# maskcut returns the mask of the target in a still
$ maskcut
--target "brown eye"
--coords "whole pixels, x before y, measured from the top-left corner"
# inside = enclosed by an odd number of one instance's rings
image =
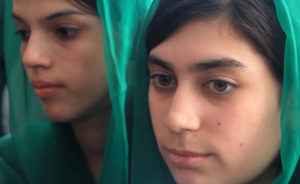
[[[235,87],[234,84],[221,80],[213,80],[209,82],[209,86],[214,92],[219,93],[224,93],[228,92],[234,88]]]
[[[160,75],[155,75],[151,76],[151,79],[154,80],[154,84],[156,87],[163,88],[171,86],[176,85],[176,83],[175,79],[167,75],[166,75],[158,74]]]
[[[166,76],[159,76],[156,80],[157,83],[161,86],[166,86],[170,85],[172,81],[170,77]]]
[[[227,88],[227,83],[223,81],[215,81],[214,84],[214,89],[219,92],[222,92],[226,90]]]
[[[75,28],[61,27],[56,30],[56,34],[57,34],[62,38],[66,39],[74,37],[80,30],[81,29]]]

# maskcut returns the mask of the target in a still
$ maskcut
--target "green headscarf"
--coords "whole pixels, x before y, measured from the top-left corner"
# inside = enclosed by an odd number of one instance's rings
[[[284,66],[284,77],[282,97],[281,127],[282,137],[281,149],[282,171],[281,175],[275,180],[274,184],[284,184],[289,182],[291,177],[293,176],[291,183],[300,183],[300,177],[299,179],[300,172],[299,163],[297,169],[296,169],[300,154],[300,54],[300,2],[293,0],[274,0],[277,11],[277,15],[280,23],[286,35],[285,57]]]
[[[29,82],[23,67],[20,54],[19,54],[20,42],[19,38],[14,35],[16,28],[11,18],[12,10],[12,0],[1,0],[0,5],[5,7],[4,16],[0,18],[4,20],[4,30],[3,39],[6,69],[7,83],[9,92],[10,118],[11,135],[5,137],[0,139],[0,183],[6,183],[10,184],[14,183],[47,184],[65,184],[69,183],[76,184],[83,184],[94,183],[89,173],[78,145],[69,124],[55,123],[48,119],[42,107],[41,102],[36,96]],[[112,103],[112,113],[108,132],[100,182],[102,184],[122,184],[128,183],[129,179],[128,174],[128,159],[129,155],[127,133],[125,118],[125,106],[127,86],[125,82],[126,78],[126,67],[131,60],[135,59],[132,53],[135,52],[136,46],[137,34],[152,0],[97,0],[98,11],[102,20],[105,45],[105,51],[106,67],[110,91],[110,96]]]
[[[279,20],[283,29],[287,36],[285,51],[284,76],[282,99],[281,126],[282,136],[281,151],[282,171],[272,184],[293,184],[300,183],[300,166],[298,165],[300,152],[300,53],[300,2],[297,0],[274,0],[276,7]],[[146,29],[159,4],[159,0],[154,0],[153,4],[149,12],[143,29],[141,33],[141,40],[139,44],[140,50],[138,54],[138,58],[136,64],[136,76],[133,80],[135,83],[134,118],[133,125],[132,148],[131,175],[132,184],[171,184],[175,182],[159,153],[152,128],[147,99],[148,89],[148,75],[146,71],[147,65],[146,63],[147,57],[145,42],[145,35]]]
[[[4,61],[3,46],[4,45],[0,44],[0,104],[2,104],[2,94],[5,84],[5,78]],[[0,134],[1,136],[3,132],[2,121],[2,105],[0,105]],[[4,9],[3,2],[0,2],[0,17],[3,17],[4,11]],[[2,35],[3,35],[3,19],[0,18],[0,35]],[[3,37],[1,36],[0,39],[0,43],[3,43]]]

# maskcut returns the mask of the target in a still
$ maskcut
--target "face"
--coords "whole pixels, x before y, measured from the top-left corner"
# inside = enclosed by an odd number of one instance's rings
[[[153,127],[160,152],[164,159],[177,183],[186,184],[226,184],[247,183],[261,177],[262,173],[272,173],[273,169],[271,165],[279,153],[281,140],[280,125],[280,99],[281,87],[274,77],[265,58],[258,53],[253,46],[226,21],[219,19],[207,21],[196,21],[188,23],[156,47],[151,50],[148,61],[148,66],[150,71],[149,104]]]
[[[43,106],[49,118],[55,121],[74,121],[90,117],[97,114],[97,110],[103,106],[104,100],[108,98],[108,89],[105,70],[104,55],[104,43],[102,33],[102,26],[100,18],[95,14],[89,13],[70,0],[13,0],[13,17],[18,29],[18,33],[22,37],[21,54],[27,74],[37,96],[42,100]]]

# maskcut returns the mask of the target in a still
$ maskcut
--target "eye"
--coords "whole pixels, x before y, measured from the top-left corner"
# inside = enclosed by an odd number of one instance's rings
[[[216,93],[225,93],[230,92],[233,88],[237,87],[235,85],[229,82],[222,80],[212,80],[207,83],[209,88],[215,92]]]
[[[15,35],[20,35],[21,36],[21,40],[24,41],[28,41],[30,36],[30,31],[26,31],[26,30],[19,29],[16,33],[15,31]]]
[[[161,88],[165,88],[176,85],[176,81],[173,77],[163,74],[155,74],[150,77],[153,82],[155,87]]]
[[[61,28],[57,28],[55,32],[55,34],[56,34],[62,38],[65,39],[71,38],[75,36],[79,31],[81,29],[76,28],[60,27]]]

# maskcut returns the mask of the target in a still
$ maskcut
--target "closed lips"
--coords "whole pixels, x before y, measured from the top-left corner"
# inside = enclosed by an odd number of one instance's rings
[[[43,81],[39,80],[33,80],[31,83],[34,88],[43,88],[58,87],[62,87],[63,85],[58,84],[50,82]]]
[[[64,86],[60,84],[48,82],[43,81],[39,81],[35,80],[37,81],[32,81],[32,85],[37,96],[42,99],[50,98],[56,96],[61,93]]]
[[[167,154],[167,155],[172,163],[176,166],[182,168],[196,168],[201,166],[204,161],[205,161],[213,155],[211,153],[207,153],[195,152],[183,150],[170,149],[166,148]]]

